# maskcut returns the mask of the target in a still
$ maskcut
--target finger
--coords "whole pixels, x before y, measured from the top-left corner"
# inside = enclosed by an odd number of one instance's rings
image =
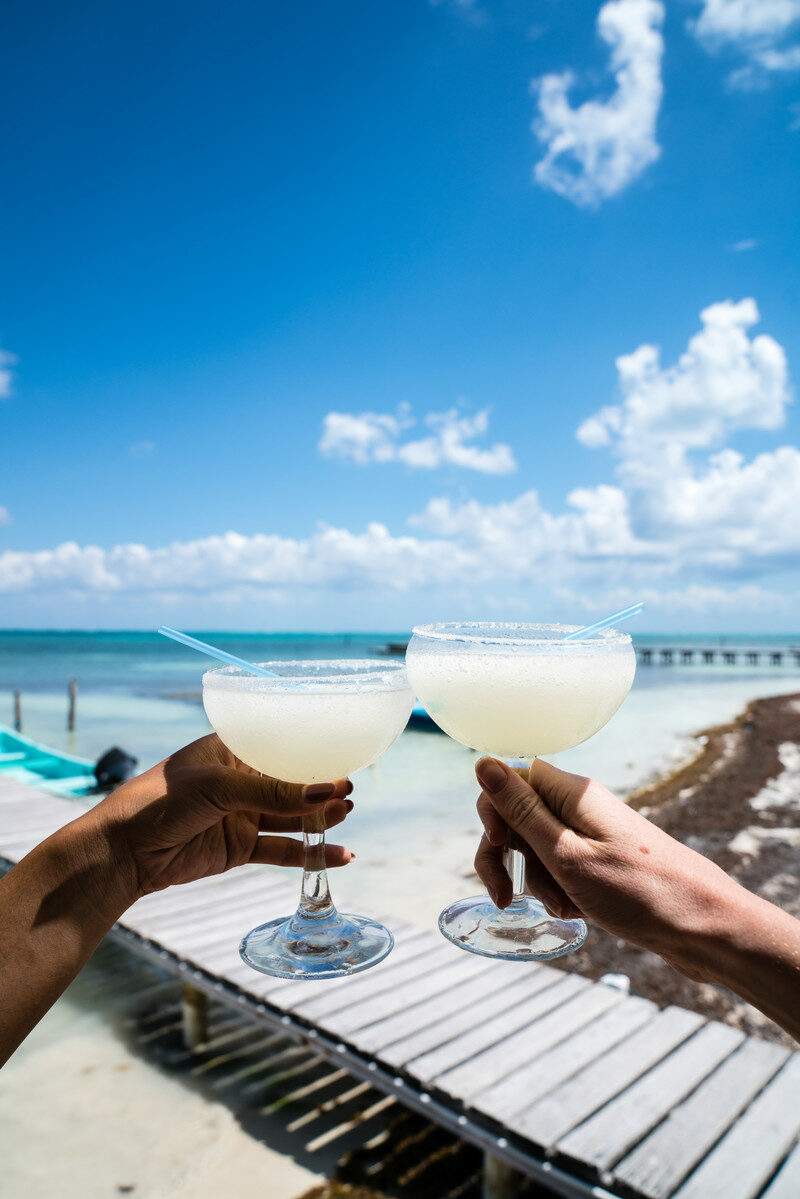
[[[536,791],[516,773],[499,760],[485,756],[476,764],[476,774],[487,796],[505,822],[525,840],[546,861],[549,855],[555,852],[559,840],[567,831],[564,824],[555,816]]]
[[[269,864],[293,867],[303,867],[305,856],[303,843],[292,838],[280,836],[259,836],[249,859],[251,863]],[[325,867],[330,868],[344,866],[350,862],[356,855],[344,846],[336,844],[325,844]]]
[[[551,915],[564,919],[572,918],[576,910],[572,901],[535,852],[530,846],[525,845],[522,851],[525,859],[525,879],[527,892],[541,901]]]
[[[320,805],[334,798],[345,798],[352,790],[352,784],[346,779],[328,783],[318,783],[305,786],[265,776],[246,774],[233,767],[220,766],[197,769],[183,776],[184,784],[194,789],[219,810],[228,811],[244,810],[284,815],[301,815],[319,811]]]
[[[499,908],[506,908],[511,901],[513,894],[512,883],[504,864],[502,846],[493,845],[484,833],[481,839],[474,861],[475,868],[495,905]]]
[[[267,813],[261,815],[259,819],[259,832],[297,832],[303,830],[303,816],[284,816]],[[353,809],[354,805],[350,799],[337,799],[329,801],[325,806],[323,812],[324,826],[327,830],[342,822]]]
[[[507,825],[485,793],[481,793],[477,802],[477,811],[482,823],[486,837],[492,845],[499,846],[505,844],[509,830]]]
[[[632,808],[601,785],[591,779],[562,771],[547,763],[536,760],[531,768],[531,783],[539,795],[546,799],[547,804],[561,822],[583,836],[602,842],[609,839],[633,837],[638,835],[639,823]]]
[[[500,846],[485,835],[489,850],[480,845],[475,865],[497,907],[506,907],[512,896],[512,886],[505,860],[506,850],[515,850],[521,853],[525,859],[525,890],[545,905],[550,915],[566,919],[578,914],[574,904],[532,848],[514,830],[508,830],[504,842]]]

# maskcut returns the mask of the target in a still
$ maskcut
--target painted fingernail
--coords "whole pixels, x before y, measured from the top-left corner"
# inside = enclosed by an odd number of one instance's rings
[[[476,772],[478,779],[485,790],[491,794],[498,792],[506,785],[507,777],[505,768],[501,763],[490,757],[480,759],[476,766]]]
[[[334,794],[337,786],[333,783],[318,783],[306,787],[304,791],[304,798],[306,802],[317,803],[325,801],[331,798]]]

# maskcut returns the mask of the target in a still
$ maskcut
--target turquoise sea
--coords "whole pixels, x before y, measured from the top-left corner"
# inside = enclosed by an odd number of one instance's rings
[[[0,632],[0,723],[11,723],[13,689],[22,691],[24,732],[39,740],[93,759],[116,743],[136,756],[142,769],[209,730],[199,697],[206,659],[151,632]],[[447,900],[476,889],[470,871],[479,832],[474,807],[477,790],[472,767],[477,756],[440,733],[409,729],[376,765],[356,776],[356,810],[336,836],[357,851],[358,863],[337,874],[336,890],[346,901],[430,923]],[[789,655],[781,666],[751,665],[639,665],[632,692],[609,725],[585,744],[555,757],[556,765],[597,778],[621,795],[694,753],[696,732],[733,718],[752,697],[800,691],[800,670]],[[250,660],[379,656],[388,642],[406,640],[406,630],[377,634],[234,634],[206,631],[198,635]],[[731,647],[785,649],[800,644],[800,635],[718,636],[710,635],[634,637],[639,648]],[[79,680],[77,731],[66,732],[66,690],[69,677]]]
[[[208,729],[199,699],[202,672],[210,666],[207,659],[153,632],[0,631],[0,723],[12,723],[12,691],[22,691],[24,730],[29,736],[92,758],[116,742],[137,756],[144,768],[187,740]],[[635,756],[650,759],[668,751],[668,725],[679,738],[733,714],[732,709],[754,696],[800,688],[800,670],[789,653],[781,666],[769,665],[763,657],[758,666],[747,665],[740,654],[738,665],[671,664],[639,665],[633,691],[613,723],[624,728],[641,708],[662,707],[666,718],[655,722]],[[406,641],[406,629],[378,633],[232,633],[199,630],[196,635],[248,660],[382,657],[387,644]],[[653,634],[633,637],[637,648],[787,649],[800,646],[800,635],[733,635],[695,634],[662,636]],[[66,732],[66,687],[73,676],[79,684],[78,721],[74,735]],[[599,758],[602,733],[591,741]]]

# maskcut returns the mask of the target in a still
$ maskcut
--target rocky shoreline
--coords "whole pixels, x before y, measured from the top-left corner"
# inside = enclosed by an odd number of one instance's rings
[[[671,835],[713,860],[744,886],[800,918],[800,694],[754,700],[735,721],[700,733],[697,755],[671,775],[632,794],[627,801]],[[626,944],[593,926],[582,950],[552,964],[596,979],[608,971],[629,976],[632,992],[650,998],[660,1005],[677,1004],[790,1047],[794,1044],[781,1029],[727,990],[686,980],[656,956]]]

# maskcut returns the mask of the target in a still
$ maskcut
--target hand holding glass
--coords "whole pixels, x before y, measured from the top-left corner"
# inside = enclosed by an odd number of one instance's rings
[[[211,671],[203,676],[203,699],[206,713],[221,740],[240,760],[261,773],[287,781],[306,784],[334,781],[374,763],[400,735],[410,715],[413,699],[403,664],[353,660],[260,663],[277,677],[256,677],[233,666]],[[248,932],[239,947],[243,960],[262,973],[285,978],[329,978],[361,971],[385,958],[394,944],[390,931],[367,917],[339,914],[330,897],[324,862],[324,828],[321,814],[304,821],[305,863],[300,904],[294,916],[271,921]]]
[[[405,656],[410,684],[433,720],[449,735],[466,746],[498,757],[527,759],[573,747],[588,739],[610,720],[630,690],[635,671],[635,656],[630,637],[611,628],[584,640],[561,640],[578,626],[476,623],[417,626]],[[516,851],[509,851],[506,859],[515,892],[510,906],[500,912],[486,896],[458,901],[439,915],[439,928],[455,944],[474,953],[513,960],[550,959],[577,949],[587,936],[583,920],[558,920],[549,916],[542,904],[524,893],[524,860]]]

